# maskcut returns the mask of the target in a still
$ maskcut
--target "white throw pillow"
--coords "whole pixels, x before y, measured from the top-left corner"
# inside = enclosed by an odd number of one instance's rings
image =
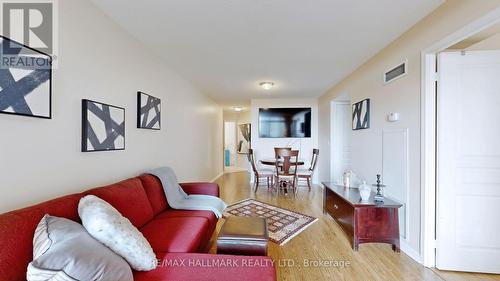
[[[80,200],[78,208],[78,212],[83,225],[90,235],[108,247],[127,261],[133,269],[140,271],[148,271],[156,268],[157,262],[155,255],[150,245],[139,230],[131,224],[129,220],[121,215],[115,208],[105,201],[93,195],[87,195]]]
[[[89,235],[82,225],[68,219],[45,215],[41,220],[36,229],[33,240],[33,256],[34,260],[28,265],[26,279],[30,281],[58,280],[63,281],[85,280],[104,281],[113,281],[118,280],[129,281],[133,281],[132,271],[128,263],[121,257]]]

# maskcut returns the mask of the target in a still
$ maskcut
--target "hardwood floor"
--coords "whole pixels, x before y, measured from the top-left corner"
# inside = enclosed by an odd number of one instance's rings
[[[220,185],[222,198],[229,204],[248,198],[252,198],[281,207],[304,213],[320,219],[315,223],[281,247],[271,242],[269,248],[269,254],[275,261],[277,270],[278,280],[364,280],[469,280],[500,280],[500,275],[477,274],[448,272],[425,268],[403,253],[398,254],[392,251],[391,246],[386,244],[361,244],[359,252],[354,252],[346,236],[332,218],[322,213],[322,187],[316,186],[309,192],[307,186],[300,186],[296,198],[292,193],[286,196],[282,194],[278,195],[269,193],[265,185],[260,186],[256,194],[250,186],[248,175],[245,171],[225,174],[215,181]],[[312,262],[331,261],[329,266],[307,266],[306,261]],[[210,252],[215,253],[215,246],[213,242]],[[218,226],[217,233],[222,224],[222,220]]]

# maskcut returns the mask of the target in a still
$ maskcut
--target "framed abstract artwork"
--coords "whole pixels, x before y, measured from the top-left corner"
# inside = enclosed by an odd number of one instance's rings
[[[51,119],[52,113],[51,102],[52,60],[51,56],[42,52],[0,35],[0,113],[42,118]]]
[[[121,150],[125,150],[125,109],[123,108],[90,100],[84,99],[82,101],[82,152]]]
[[[137,94],[137,128],[157,130],[161,130],[161,100],[155,97],[139,91]]]
[[[366,99],[352,105],[352,129],[355,130],[366,129],[370,128],[370,99]]]
[[[251,147],[251,124],[249,123],[244,123],[246,124],[242,124],[238,125],[239,131],[238,129],[237,138],[237,153],[244,154],[248,154]]]

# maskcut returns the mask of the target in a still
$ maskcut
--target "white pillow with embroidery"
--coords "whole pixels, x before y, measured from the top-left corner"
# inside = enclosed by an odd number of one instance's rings
[[[127,261],[133,269],[140,271],[147,271],[155,269],[157,264],[156,256],[149,243],[138,229],[126,218],[121,215],[115,208],[105,201],[93,195],[87,195],[80,200],[78,208],[78,212],[83,225],[90,235],[108,247]]]

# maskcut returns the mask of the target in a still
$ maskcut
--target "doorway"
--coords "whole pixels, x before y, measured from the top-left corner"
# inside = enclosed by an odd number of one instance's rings
[[[330,181],[341,183],[344,171],[351,169],[351,106],[350,95],[346,94],[343,94],[331,102],[331,116],[330,125],[331,123],[330,150],[330,169],[331,167],[330,176]]]
[[[493,273],[500,273],[500,239],[492,234],[500,231],[499,215],[500,211],[500,173],[500,152],[496,148],[496,143],[492,144],[500,133],[500,126],[490,124],[490,118],[498,120],[500,116],[495,108],[500,104],[500,84],[495,80],[500,74],[500,51],[478,50],[470,46],[471,38],[480,39],[481,34],[491,33],[492,29],[499,28],[500,16],[500,7],[447,37],[422,52],[422,168],[422,196],[421,253],[422,261],[425,266],[448,270]],[[468,46],[460,45],[468,41]]]
[[[227,120],[224,124],[224,171],[230,170],[235,167],[236,153],[236,122],[229,122]]]
[[[225,174],[226,173],[246,171],[250,171],[251,168],[248,161],[248,152],[251,147],[251,134],[250,111],[237,106],[238,111],[235,109],[223,111],[223,165]]]

